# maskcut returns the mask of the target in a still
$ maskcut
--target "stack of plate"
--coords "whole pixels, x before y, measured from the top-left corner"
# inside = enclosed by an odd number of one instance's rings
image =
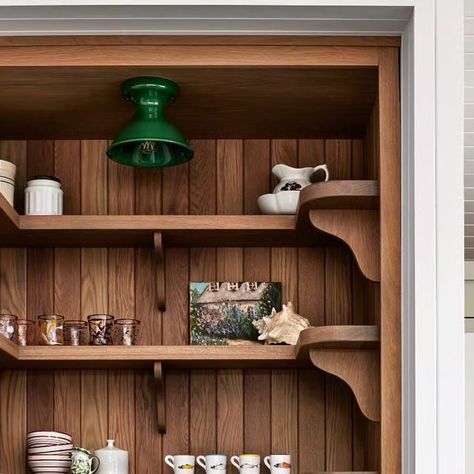
[[[33,473],[69,473],[71,465],[71,454],[73,446],[72,439],[70,435],[63,433],[51,431],[34,431],[27,434],[28,463],[30,468]]]

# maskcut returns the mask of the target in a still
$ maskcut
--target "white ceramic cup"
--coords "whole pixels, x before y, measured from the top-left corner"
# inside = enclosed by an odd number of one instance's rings
[[[201,455],[196,458],[197,464],[206,470],[206,474],[225,474],[226,470],[227,463],[227,459],[226,455],[218,454],[208,455],[205,456]]]
[[[269,468],[272,474],[291,474],[291,455],[284,454],[282,455],[277,455],[265,456],[264,461],[265,465]]]
[[[187,455],[174,455],[176,456],[167,455],[165,458],[165,462],[173,469],[175,474],[194,474],[195,460],[195,456]]]
[[[260,456],[256,454],[243,454],[239,456],[231,456],[231,463],[239,470],[240,474],[259,474],[260,470]]]

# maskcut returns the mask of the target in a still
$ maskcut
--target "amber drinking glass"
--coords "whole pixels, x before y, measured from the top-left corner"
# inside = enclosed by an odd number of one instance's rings
[[[64,317],[60,315],[51,314],[49,315],[42,315],[37,317],[38,325],[38,345],[63,345],[63,335]]]
[[[17,319],[17,331],[16,340],[17,344],[21,346],[34,345],[35,335],[35,327],[34,322],[29,320],[23,319]]]

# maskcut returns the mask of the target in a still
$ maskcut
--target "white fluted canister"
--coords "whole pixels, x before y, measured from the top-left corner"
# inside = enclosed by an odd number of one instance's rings
[[[36,176],[27,182],[27,186],[25,190],[25,215],[62,215],[63,211],[63,193],[60,182],[57,178],[49,176]]]

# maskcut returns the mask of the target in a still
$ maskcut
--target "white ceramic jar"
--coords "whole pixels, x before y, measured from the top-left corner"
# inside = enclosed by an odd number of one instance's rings
[[[25,190],[25,215],[62,215],[63,211],[63,193],[60,182],[57,178],[49,176],[37,176],[27,182],[27,186]]]
[[[0,192],[13,207],[14,203],[14,190],[15,184],[16,164],[12,163],[5,160],[0,160]]]
[[[129,469],[128,452],[114,447],[114,440],[107,440],[107,447],[101,449],[95,450],[94,454],[100,459],[100,467],[96,474],[129,474]]]

